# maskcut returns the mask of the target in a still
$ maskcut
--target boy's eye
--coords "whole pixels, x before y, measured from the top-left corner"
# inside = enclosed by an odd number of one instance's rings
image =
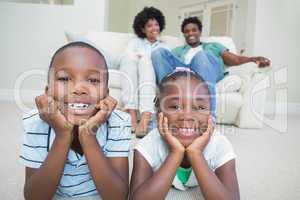
[[[62,77],[58,77],[57,80],[61,81],[66,82],[70,80],[70,78],[66,76]]]
[[[100,81],[100,80],[95,78],[92,78],[88,79],[88,82],[94,84],[101,82]]]

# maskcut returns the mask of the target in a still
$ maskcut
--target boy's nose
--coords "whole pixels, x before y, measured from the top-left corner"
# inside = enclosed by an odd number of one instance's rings
[[[79,83],[75,83],[72,90],[72,94],[79,95],[89,94],[88,93],[88,88],[83,84],[85,83],[80,82]]]

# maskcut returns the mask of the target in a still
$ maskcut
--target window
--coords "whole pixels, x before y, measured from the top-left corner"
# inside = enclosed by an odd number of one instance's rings
[[[203,25],[202,35],[207,36],[231,36],[232,38],[234,10],[235,6],[233,0],[225,0],[223,1],[205,2],[192,5],[185,6],[180,9],[180,15],[181,15],[180,19],[181,23],[185,18],[194,16],[199,18]]]

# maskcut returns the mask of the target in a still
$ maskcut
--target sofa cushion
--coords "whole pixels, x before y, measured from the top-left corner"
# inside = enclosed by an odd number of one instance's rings
[[[66,30],[65,35],[66,37],[69,42],[74,41],[88,41],[90,42],[102,52],[106,53],[106,59],[108,63],[108,67],[112,69],[118,69],[119,67],[120,59],[126,47],[128,42],[134,37],[136,37],[132,34],[127,33],[105,32],[89,31],[85,33],[80,33],[82,34],[67,32]]]
[[[109,88],[112,88],[121,89],[121,84],[122,72],[121,72],[118,70],[113,69],[109,69],[109,80],[108,84]]]
[[[242,80],[240,76],[236,75],[227,75],[222,80],[218,82],[216,87],[217,93],[222,93],[237,92],[239,91],[242,85]]]
[[[233,41],[232,38],[228,37],[201,37],[201,41],[204,42],[216,42],[221,44],[227,48],[228,48],[229,51],[235,54],[237,54],[237,51]]]

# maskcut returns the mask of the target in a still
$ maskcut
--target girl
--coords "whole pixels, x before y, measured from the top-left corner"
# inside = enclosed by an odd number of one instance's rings
[[[131,182],[131,199],[164,199],[172,186],[180,190],[184,190],[196,186],[200,187],[202,194],[205,199],[239,199],[239,190],[235,167],[235,154],[230,143],[225,137],[214,130],[214,120],[211,116],[211,101],[209,89],[206,83],[195,73],[186,69],[183,71],[176,71],[165,77],[161,82],[159,86],[159,96],[157,100],[158,116],[158,128],[153,130],[136,145],[134,153],[134,164]]]
[[[132,127],[132,131],[135,132],[138,137],[142,137],[146,134],[149,123],[150,123],[152,114],[154,110],[153,100],[155,96],[155,90],[156,86],[155,81],[155,76],[151,60],[151,52],[158,47],[166,47],[166,45],[160,41],[158,37],[165,27],[165,19],[161,11],[153,7],[145,7],[142,11],[137,14],[134,20],[133,27],[135,33],[137,37],[131,40],[128,45],[125,54],[121,60],[120,70],[126,74],[129,80],[124,79],[122,85],[122,100],[125,104],[125,108],[131,116]],[[138,109],[141,114],[140,123],[137,125],[137,119]]]

